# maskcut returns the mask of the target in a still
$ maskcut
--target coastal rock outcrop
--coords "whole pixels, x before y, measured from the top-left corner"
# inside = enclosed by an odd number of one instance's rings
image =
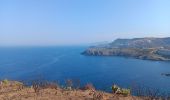
[[[131,57],[140,59],[155,60],[166,61],[170,61],[170,38],[136,38],[132,39],[118,39],[113,42],[106,45],[100,46],[96,46],[90,47],[87,49],[82,53],[83,55],[96,56],[120,56]]]

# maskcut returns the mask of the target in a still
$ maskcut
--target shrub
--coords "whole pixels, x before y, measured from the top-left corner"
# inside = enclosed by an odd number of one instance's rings
[[[103,100],[103,94],[104,96],[103,92],[98,92],[100,93],[94,92],[93,96],[93,100]]]
[[[73,81],[69,79],[67,80],[66,81],[66,89],[68,90],[72,90],[73,82]]]
[[[10,82],[6,79],[1,82],[4,84],[8,84]]]
[[[33,85],[32,83],[32,88],[33,88],[36,94],[38,94],[40,90],[40,85],[38,83],[34,83]]]
[[[86,90],[95,90],[95,86],[94,88],[93,84],[89,83],[85,85],[83,89]]]
[[[130,89],[121,89],[121,94],[125,96],[126,96],[130,95],[131,91],[130,93]]]
[[[114,94],[120,94],[126,96],[130,95],[131,94],[130,89],[127,89],[121,88],[118,86],[114,84],[112,87],[112,90]]]
[[[114,84],[112,87],[112,89],[113,93],[117,93],[120,92],[120,87]]]
[[[56,91],[59,87],[60,86],[56,83],[50,82],[46,82],[48,83],[44,84],[43,88],[47,88],[56,89]]]

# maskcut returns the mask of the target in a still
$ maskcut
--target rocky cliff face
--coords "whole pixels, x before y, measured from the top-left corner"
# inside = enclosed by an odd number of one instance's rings
[[[170,59],[170,38],[137,38],[133,39],[118,39],[113,42],[108,44],[108,45],[101,47],[96,46],[92,47],[89,48],[82,53],[82,54],[86,55],[101,56],[121,56],[132,57],[140,59],[157,60],[169,61]]]

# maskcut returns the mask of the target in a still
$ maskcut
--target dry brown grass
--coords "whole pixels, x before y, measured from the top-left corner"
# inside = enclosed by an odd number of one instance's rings
[[[79,89],[75,89],[71,90],[60,88],[56,83],[46,82],[34,82],[31,87],[25,86],[22,83],[14,81],[9,81],[9,83],[7,84],[2,83],[0,86],[0,100],[142,100],[141,98],[130,96],[125,97],[125,96],[118,95],[114,95],[110,93],[107,93],[95,90],[93,85],[92,84],[88,84],[86,85],[84,90]],[[72,86],[72,82],[71,81],[67,82],[69,83],[68,86]]]

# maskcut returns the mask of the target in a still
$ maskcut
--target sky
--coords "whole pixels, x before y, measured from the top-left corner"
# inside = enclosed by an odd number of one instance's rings
[[[170,37],[170,0],[0,0],[0,46],[33,45],[79,45],[83,44],[96,43],[106,41],[112,41],[117,38],[123,38],[146,37]]]

